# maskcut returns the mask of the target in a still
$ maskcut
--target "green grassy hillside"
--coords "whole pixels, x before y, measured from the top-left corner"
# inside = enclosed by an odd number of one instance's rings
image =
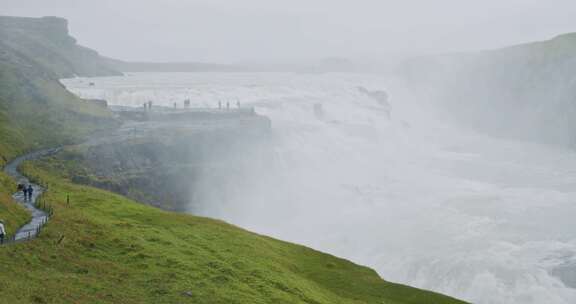
[[[104,109],[85,101],[80,100],[65,90],[58,82],[55,76],[33,61],[3,44],[3,40],[0,41],[0,167],[12,158],[27,151],[44,147],[51,147],[76,142],[96,131],[105,129],[114,124],[110,113]],[[7,222],[9,230],[13,230],[27,220],[27,213],[12,201],[10,194],[14,191],[15,186],[10,184],[6,176],[0,174],[0,218]]]
[[[30,214],[26,210],[15,203],[12,199],[11,194],[16,190],[16,183],[8,176],[0,171],[0,220],[3,221],[9,236],[12,236],[18,227],[22,226],[30,220]]]
[[[305,247],[280,241],[246,231],[220,221],[163,211],[136,203],[118,195],[92,188],[73,184],[56,173],[62,172],[58,163],[44,161],[26,165],[25,171],[36,179],[50,181],[50,190],[44,199],[55,208],[55,215],[39,239],[31,242],[0,248],[0,297],[7,303],[248,303],[420,303],[433,304],[462,302],[437,294],[383,281],[373,270]],[[65,203],[67,194],[71,194],[70,206]]]
[[[0,303],[223,303],[419,303],[434,304],[463,302],[437,294],[383,281],[373,270],[305,247],[276,240],[249,232],[219,221],[158,210],[105,191],[71,183],[66,174],[66,163],[51,159],[25,165],[26,174],[50,186],[42,201],[53,206],[56,213],[37,240],[0,247]],[[87,54],[63,35],[62,22],[54,19],[0,18],[0,156],[0,164],[28,150],[78,142],[95,132],[105,130],[116,124],[107,110],[73,96],[58,82],[58,78],[73,73],[89,74],[107,70],[105,66],[93,65],[94,56],[75,58],[76,54]],[[0,219],[5,220],[10,234],[29,219],[27,213],[9,198],[15,188],[14,181],[0,173]],[[71,196],[71,204],[66,203],[67,194]]]
[[[96,68],[90,57],[82,54],[89,52],[76,45],[74,39],[68,36],[65,21],[57,18],[17,18],[0,16],[0,139],[0,166],[5,161],[24,151],[46,146],[53,146],[77,141],[94,131],[110,125],[112,115],[106,110],[93,103],[79,99],[67,91],[59,82],[59,77],[66,77],[78,73],[82,75],[100,74],[106,72],[108,68]]]
[[[8,160],[27,151],[44,147],[51,147],[76,142],[97,131],[102,130],[114,125],[111,115],[107,110],[89,102],[81,100],[70,93],[59,83],[59,78],[78,74],[82,75],[117,74],[105,67],[100,67],[93,52],[76,45],[75,40],[68,35],[65,21],[57,18],[17,18],[0,16],[0,167]],[[28,215],[23,208],[13,202],[10,196],[16,186],[4,175],[0,173],[0,216],[7,224],[9,231],[13,231],[28,219]]]

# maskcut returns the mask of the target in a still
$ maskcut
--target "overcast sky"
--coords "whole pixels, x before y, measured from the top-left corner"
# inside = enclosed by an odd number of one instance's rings
[[[69,19],[71,33],[84,45],[91,47],[105,55],[122,59],[156,61],[203,61],[229,63],[252,62],[296,62],[334,56],[373,60],[396,54],[416,54],[426,52],[445,52],[491,48],[528,41],[547,39],[561,33],[576,31],[576,0],[334,0],[63,0],[0,0],[0,14],[23,16],[61,16]]]

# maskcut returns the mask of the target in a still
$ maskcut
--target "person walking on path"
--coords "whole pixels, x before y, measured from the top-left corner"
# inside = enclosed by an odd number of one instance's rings
[[[25,185],[23,185],[22,190],[24,196],[24,200],[27,200],[28,192],[28,187]]]
[[[6,237],[6,232],[5,227],[2,220],[0,220],[0,244],[2,244],[4,243],[5,235]]]
[[[27,191],[28,193],[28,200],[32,200],[32,197],[34,190],[32,186],[33,185],[28,185]]]

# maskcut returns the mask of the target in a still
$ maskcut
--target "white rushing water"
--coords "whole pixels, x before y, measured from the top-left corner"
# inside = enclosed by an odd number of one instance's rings
[[[274,164],[247,166],[241,180],[231,182],[224,200],[214,196],[194,212],[220,218],[257,232],[304,244],[373,267],[385,279],[433,290],[478,303],[530,303],[567,304],[576,303],[576,290],[566,285],[574,286],[576,258],[576,193],[576,154],[572,151],[543,145],[494,138],[456,127],[440,120],[430,104],[413,98],[395,83],[374,75],[330,74],[316,75],[294,74],[257,74],[138,74],[122,77],[65,80],[65,84],[78,95],[89,98],[105,98],[112,104],[138,106],[148,100],[167,105],[190,98],[193,106],[214,107],[219,100],[255,106],[258,113],[271,117],[273,124],[273,139],[269,146]],[[374,90],[386,90],[390,92],[391,119],[386,114],[387,107],[359,90],[359,86]],[[321,113],[314,112],[315,104],[321,104]],[[563,274],[564,282],[559,279],[559,273]]]

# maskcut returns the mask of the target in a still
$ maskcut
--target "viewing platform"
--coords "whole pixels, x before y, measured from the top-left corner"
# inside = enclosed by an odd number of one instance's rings
[[[253,107],[229,108],[199,108],[194,107],[188,108],[174,108],[163,106],[153,106],[148,108],[140,107],[118,106],[109,106],[109,109],[115,113],[120,119],[136,121],[164,121],[168,120],[173,121],[179,121],[196,119],[207,120],[211,120],[241,118],[252,118],[258,115]]]

